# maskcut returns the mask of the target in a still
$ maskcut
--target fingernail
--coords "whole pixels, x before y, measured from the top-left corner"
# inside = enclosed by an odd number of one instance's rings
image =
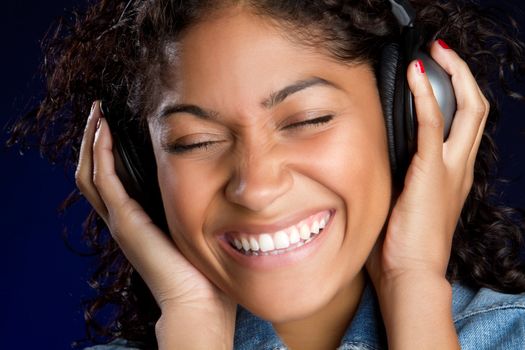
[[[441,39],[438,39],[437,41],[440,46],[445,49],[450,49],[450,48],[447,44],[446,42]]]
[[[96,129],[97,131],[100,127],[102,118],[99,118],[97,122]]]
[[[94,102],[93,102],[90,110],[90,114],[92,114],[94,110],[96,105],[96,101]]]
[[[425,70],[423,62],[421,59],[418,59],[415,65],[418,70],[421,74],[424,74],[425,72]]]

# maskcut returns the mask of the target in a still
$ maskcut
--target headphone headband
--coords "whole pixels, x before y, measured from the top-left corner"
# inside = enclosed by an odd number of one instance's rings
[[[416,18],[416,12],[407,0],[389,0],[392,7],[392,11],[397,20],[401,27],[413,27],[414,22]]]

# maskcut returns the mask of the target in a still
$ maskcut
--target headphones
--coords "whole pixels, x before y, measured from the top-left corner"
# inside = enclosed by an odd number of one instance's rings
[[[407,0],[390,0],[392,11],[398,22],[402,31],[400,42],[389,43],[383,49],[381,55],[378,74],[378,86],[386,125],[390,160],[393,178],[395,183],[402,184],[408,166],[416,150],[417,138],[417,120],[413,95],[409,88],[406,73],[408,64],[416,59],[421,59],[444,119],[444,140],[448,137],[456,109],[456,99],[450,77],[425,51],[422,30],[415,22],[416,13]]]
[[[444,140],[448,136],[456,109],[456,101],[450,77],[425,51],[421,28],[415,23],[416,13],[407,0],[389,0],[394,15],[399,23],[401,31],[401,41],[387,44],[382,50],[378,70],[378,85],[386,126],[391,167],[394,182],[401,185],[411,159],[416,150],[417,136],[417,120],[415,112],[414,98],[409,88],[406,77],[407,65],[415,59],[421,59],[444,118]],[[113,140],[116,171],[129,195],[138,201],[156,224],[162,229],[168,229],[157,179],[157,174],[150,137],[144,133],[139,120],[130,120],[131,112],[126,108],[125,98],[101,102],[101,110],[109,125]]]

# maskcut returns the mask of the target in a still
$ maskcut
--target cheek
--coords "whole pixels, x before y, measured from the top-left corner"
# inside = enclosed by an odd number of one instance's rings
[[[216,198],[224,181],[221,175],[222,170],[218,167],[214,167],[215,162],[200,162],[196,164],[192,162],[182,162],[171,157],[167,156],[159,158],[158,177],[168,223],[172,236],[179,247],[184,250],[183,246],[195,246],[205,237],[194,233],[203,232],[206,215]]]
[[[312,162],[298,166],[299,171],[308,173],[308,177],[315,179],[343,197],[351,197],[353,201],[361,203],[366,202],[374,198],[365,198],[374,194],[389,201],[390,195],[391,179],[386,137],[386,132],[382,123],[381,115],[368,118],[351,118],[339,125],[331,132],[304,147],[304,152]]]

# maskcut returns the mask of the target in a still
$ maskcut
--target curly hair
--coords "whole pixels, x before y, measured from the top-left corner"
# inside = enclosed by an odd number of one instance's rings
[[[321,47],[339,61],[368,63],[377,68],[379,55],[385,45],[398,39],[399,27],[386,0],[320,0],[316,1],[274,0],[149,0],[99,0],[82,13],[75,13],[72,21],[61,19],[46,40],[43,70],[47,78],[47,93],[37,108],[13,125],[9,144],[19,143],[20,147],[31,146],[31,139],[50,160],[74,167],[77,161],[84,127],[92,101],[100,99],[120,100],[128,105],[132,118],[144,118],[155,104],[155,90],[159,87],[162,69],[167,63],[165,46],[175,44],[192,25],[204,20],[223,6],[243,6],[285,28],[291,39],[306,45]],[[497,109],[492,108],[475,165],[474,183],[463,209],[456,229],[447,276],[450,281],[459,281],[475,288],[485,287],[502,292],[515,293],[525,291],[525,264],[519,253],[524,245],[524,211],[494,204],[493,191],[497,153],[492,137],[498,118]],[[496,11],[465,0],[451,1],[412,0],[418,22],[424,26],[426,39],[442,38],[456,50],[472,69],[480,87],[493,106],[497,104],[490,82],[498,81],[502,90],[513,98],[524,101],[524,97],[511,90],[512,78],[523,77],[525,72],[525,45],[516,39],[517,25],[511,18],[503,19]],[[98,293],[93,300],[87,301],[85,315],[89,339],[122,337],[142,344],[145,349],[157,347],[153,328],[161,313],[146,285],[111,238],[100,217],[93,210],[85,220],[84,235],[87,245],[99,258],[99,264],[89,283]],[[115,312],[106,322],[100,322],[98,315],[112,305]],[[82,197],[76,190],[64,202],[64,209]]]

